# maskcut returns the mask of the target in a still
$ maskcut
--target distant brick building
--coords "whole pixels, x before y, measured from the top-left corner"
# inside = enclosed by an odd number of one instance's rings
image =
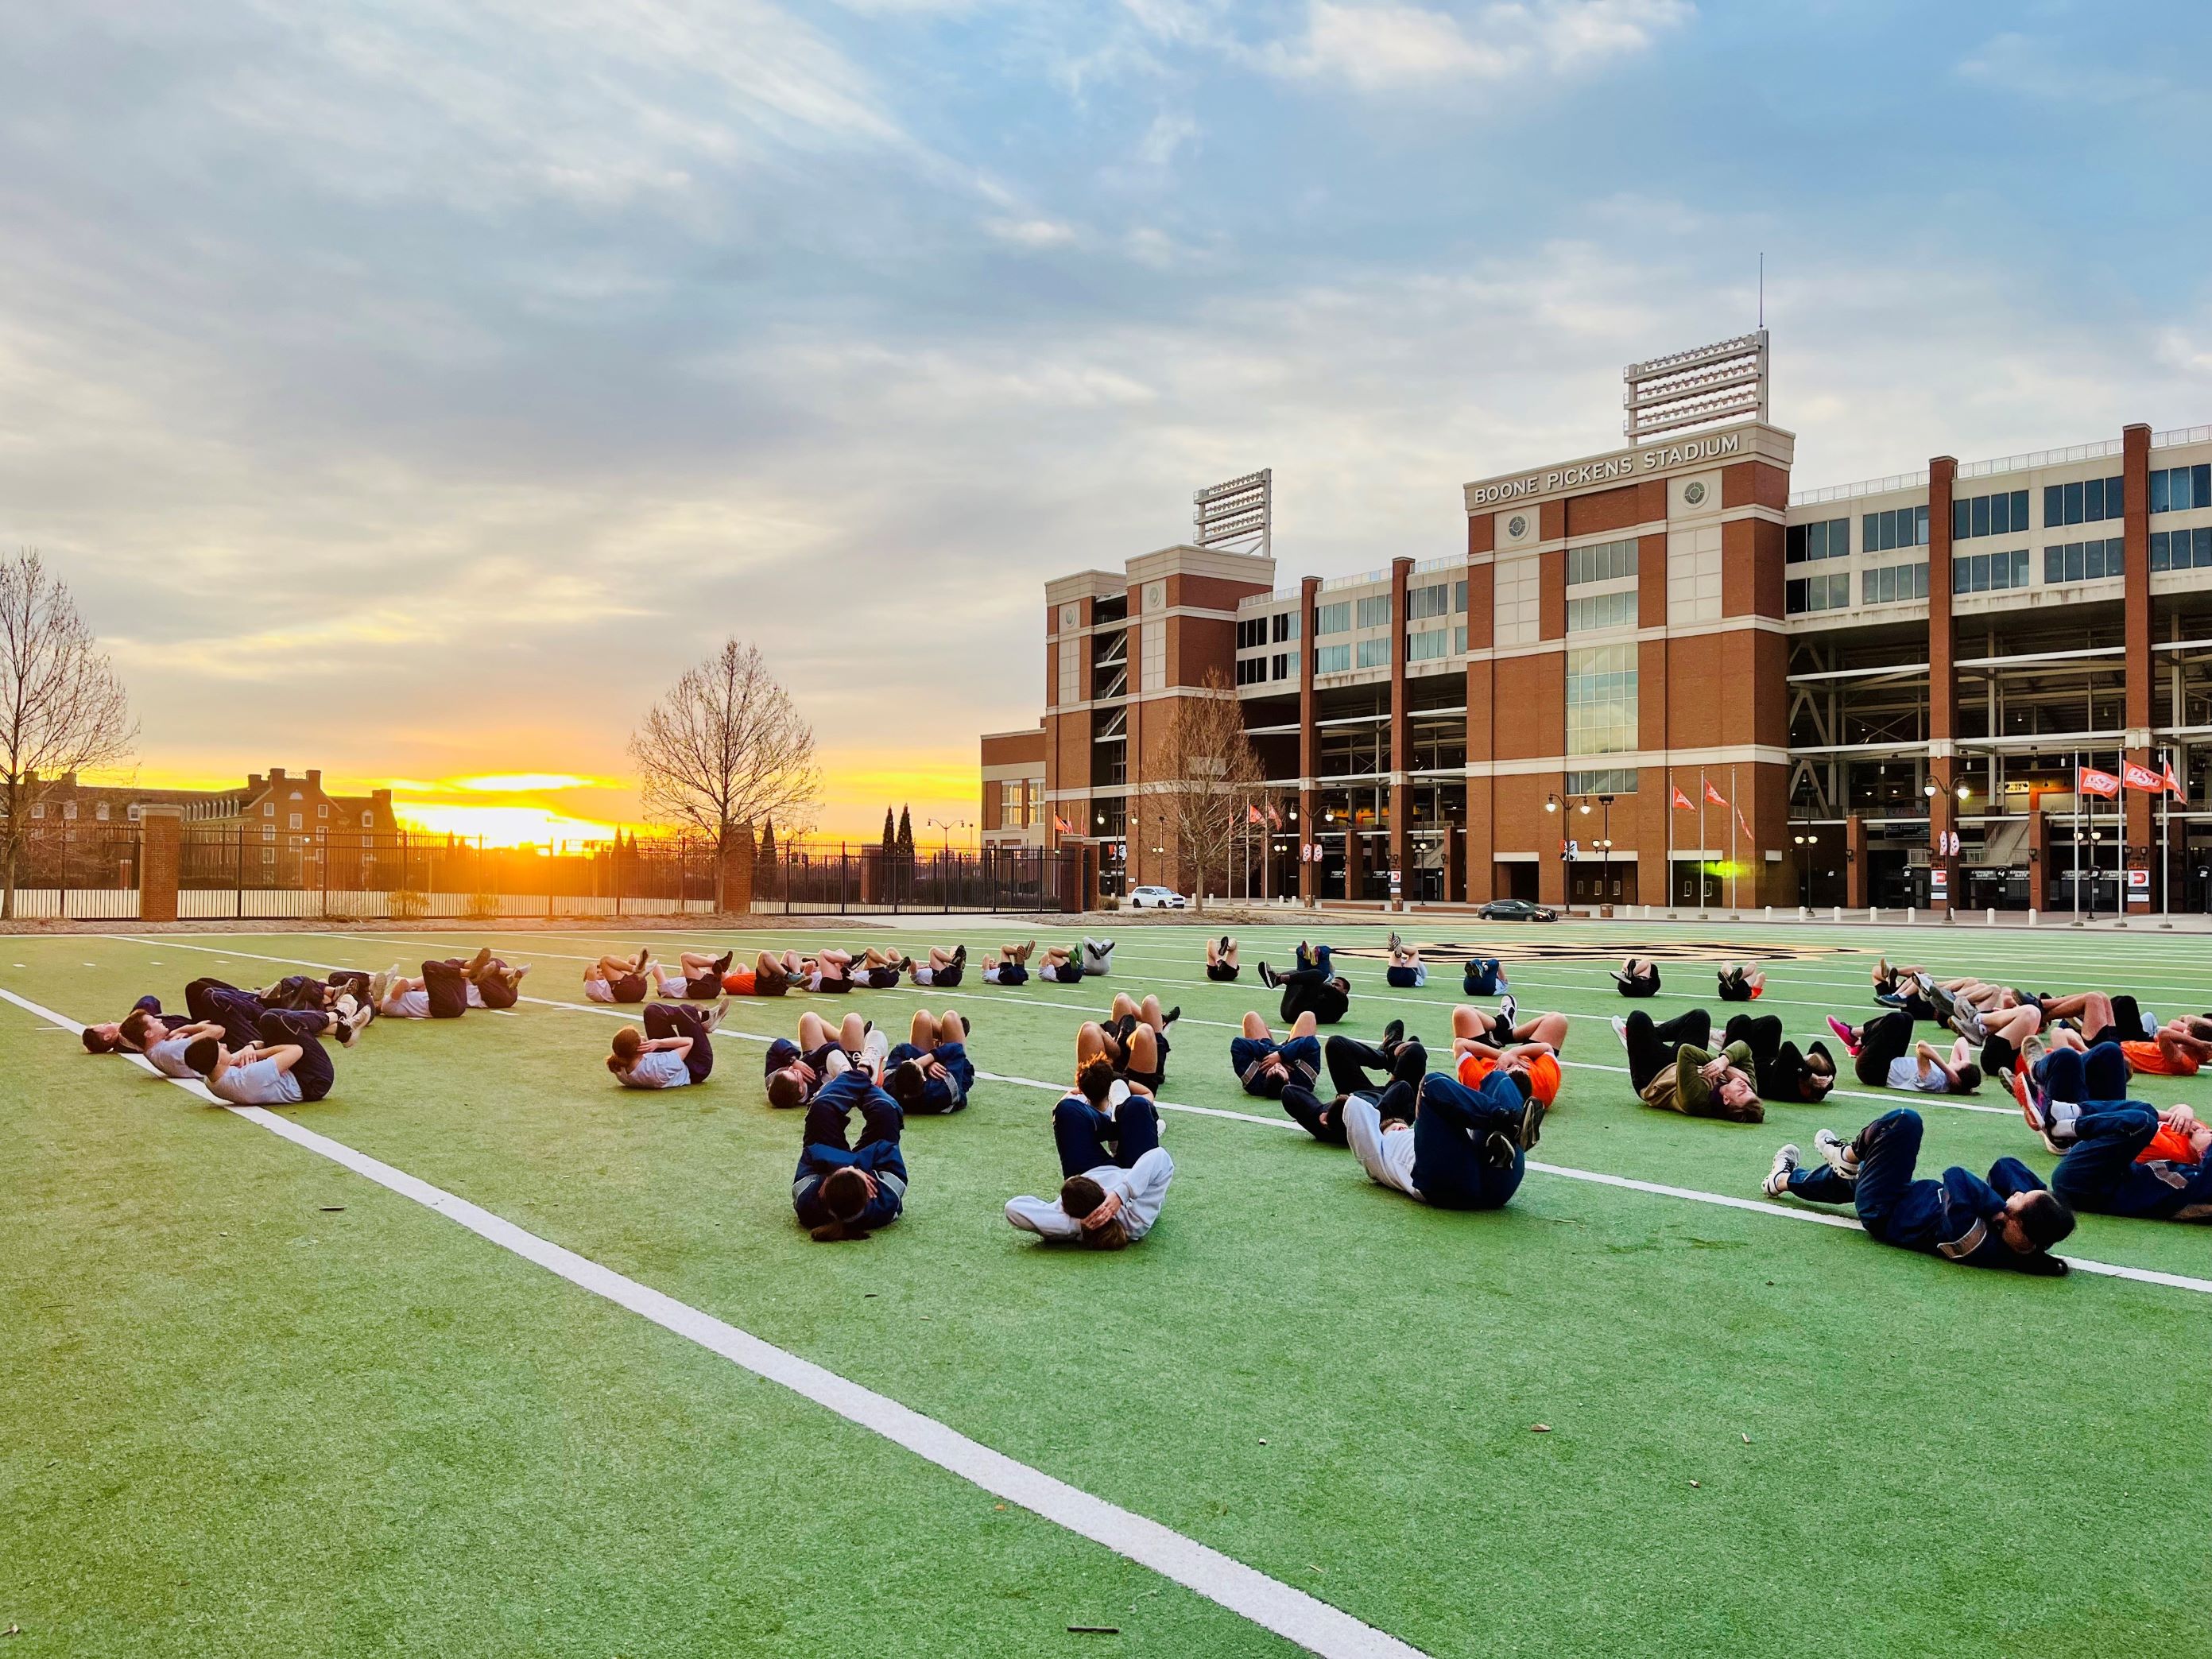
[[[1048,843],[1051,815],[1045,806],[1046,736],[1042,721],[1033,728],[982,735],[981,741],[981,841],[985,847],[1043,847]]]

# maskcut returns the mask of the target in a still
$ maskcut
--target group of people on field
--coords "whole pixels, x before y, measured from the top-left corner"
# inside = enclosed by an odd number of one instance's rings
[[[1631,1087],[1646,1107],[1735,1122],[1763,1122],[1767,1104],[1818,1105],[1838,1085],[1838,1048],[1862,1086],[1903,1092],[1971,1093],[1994,1074],[2013,1095],[2029,1128],[2060,1161],[2047,1184],[2018,1158],[1918,1178],[1923,1121],[1908,1106],[1881,1113],[1848,1139],[1820,1129],[1810,1160],[1794,1142],[1778,1149],[1763,1185],[1766,1196],[1851,1207],[1873,1237],[1966,1264],[2063,1273],[2052,1249],[2073,1231],[2076,1210],[2161,1218],[2212,1220],[2212,1133],[2186,1105],[2161,1109],[2133,1097],[2136,1077],[2193,1075],[2212,1055],[2212,1016],[2158,1020],[2124,992],[2039,993],[1882,960],[1871,971],[1875,1012],[1857,1022],[1832,1014],[1827,1035],[1799,1046],[1778,1015],[1734,1012],[1714,1042],[1714,1015],[1696,1006],[1656,1019],[1640,1006],[1613,1020]],[[1287,969],[1255,964],[1261,984],[1281,994],[1277,1022],[1248,1011],[1228,1046],[1231,1073],[1245,1094],[1274,1102],[1316,1141],[1348,1148],[1373,1182],[1439,1208],[1496,1209],[1512,1199],[1561,1091],[1570,1017],[1521,1009],[1499,958],[1476,955],[1461,965],[1467,1000],[1452,1007],[1448,1062],[1432,1068],[1431,1047],[1394,1017],[1372,1042],[1322,1029],[1346,1020],[1353,988],[1330,945],[1298,943]],[[377,1018],[443,1019],[515,1005],[528,964],[508,964],[489,948],[402,969],[289,975],[258,989],[195,979],[176,1015],[147,995],[120,1020],[83,1030],[88,1051],[131,1053],[234,1105],[283,1105],[325,1098],[336,1079],[329,1042],[350,1048]],[[901,1214],[909,1183],[901,1142],[906,1116],[961,1112],[975,1085],[971,1018],[950,1007],[915,1010],[898,1043],[856,1011],[834,1024],[811,1008],[765,1048],[763,1086],[769,1106],[805,1113],[793,1207],[817,1239],[861,1238]],[[1043,1237],[1115,1249],[1142,1239],[1158,1219],[1175,1167],[1161,1139],[1159,1105],[1181,1008],[1122,990],[1074,1033],[1073,1082],[1051,1114],[1061,1183],[1057,1197],[1010,1200],[1008,1222]],[[761,951],[743,969],[732,952],[599,957],[582,969],[586,1003],[643,1007],[612,1036],[605,1066],[623,1087],[659,1091],[706,1083],[730,998],[960,985],[969,951],[958,945],[918,957],[875,949]],[[1085,937],[1069,947],[1006,943],[983,968],[986,984],[1073,983],[1110,972],[1114,942]],[[1716,970],[1716,1000],[1745,1005],[1765,994],[1767,976],[1754,963],[1725,963]],[[1393,933],[1382,975],[1388,991],[1425,988],[1430,963]],[[1621,996],[1642,1000],[1662,994],[1658,963],[1634,956],[1610,975]],[[1206,941],[1205,980],[1233,983],[1243,973],[1236,939]]]

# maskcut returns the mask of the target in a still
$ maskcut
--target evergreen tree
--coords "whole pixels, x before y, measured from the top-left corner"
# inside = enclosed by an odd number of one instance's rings
[[[902,806],[898,817],[896,836],[896,851],[899,857],[905,861],[912,861],[916,854],[908,809]]]
[[[773,861],[776,854],[776,846],[772,820],[764,818],[763,825],[757,855],[758,861],[764,864]]]
[[[887,803],[883,829],[881,848],[884,857],[888,860],[894,855],[896,847],[896,841],[892,811]]]

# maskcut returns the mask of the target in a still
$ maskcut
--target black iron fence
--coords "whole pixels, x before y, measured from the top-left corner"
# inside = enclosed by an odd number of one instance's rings
[[[859,914],[968,911],[1070,912],[1082,908],[1080,854],[1077,850],[1017,848],[899,855],[872,846],[853,847],[840,843],[805,843],[780,848],[756,864],[753,895],[754,911]]]
[[[139,830],[136,823],[62,820],[29,824],[16,856],[13,917],[26,920],[130,920],[138,916]]]
[[[404,831],[284,833],[250,823],[239,827],[185,826],[179,848],[179,919],[474,920],[708,914],[717,908],[717,860],[711,844],[680,839],[598,845],[571,852],[536,847],[488,848],[480,839]]]

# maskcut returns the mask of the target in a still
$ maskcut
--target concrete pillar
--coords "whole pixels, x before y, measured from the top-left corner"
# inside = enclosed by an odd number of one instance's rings
[[[1365,846],[1354,817],[1347,817],[1346,827],[1345,896],[1347,900],[1355,902],[1364,897]]]
[[[1467,860],[1467,835],[1463,825],[1450,825],[1444,830],[1443,892],[1445,902],[1458,902],[1466,901]]]
[[[156,805],[140,807],[139,918],[142,921],[173,921],[178,920],[183,813],[181,805]]]
[[[2137,422],[2123,428],[2124,494],[2124,759],[2150,768],[2156,664],[2152,647],[2154,615],[2149,570],[2148,480],[2151,429]],[[2125,849],[2122,866],[2158,866],[2154,796],[2139,790],[2123,790]]]
[[[1954,889],[1957,883],[1956,862],[1942,854],[1942,839],[1956,828],[1957,786],[1954,638],[1953,622],[1953,507],[1957,467],[1956,459],[1946,456],[1929,460],[1929,538],[1928,653],[1929,670],[1929,779],[1936,788],[1929,802],[1929,842],[1936,867],[1949,869]],[[1955,891],[1943,907],[1947,915],[1957,900]]]
[[[1407,636],[1409,581],[1414,562],[1409,557],[1395,558],[1391,565],[1390,602],[1391,625],[1389,732],[1391,759],[1388,780],[1389,818],[1389,866],[1407,878],[1410,872],[1409,814],[1410,727],[1407,676]]]
[[[1301,635],[1299,696],[1300,717],[1299,752],[1300,791],[1297,827],[1301,848],[1314,842],[1318,827],[1313,781],[1319,768],[1316,703],[1314,680],[1316,643],[1314,635],[1321,579],[1306,576],[1300,584]],[[1300,859],[1298,896],[1309,904],[1319,898],[1319,866]]]

